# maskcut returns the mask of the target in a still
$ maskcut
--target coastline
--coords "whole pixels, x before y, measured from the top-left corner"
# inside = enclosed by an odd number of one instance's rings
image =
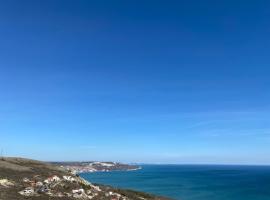
[[[91,173],[82,176],[88,180],[90,180],[94,183],[106,184],[121,188],[128,188],[133,190],[146,192],[171,198],[176,199],[203,200],[256,200],[268,200],[270,195],[269,187],[270,175],[270,166],[230,165],[168,165],[142,165],[143,169],[138,171],[131,172]]]
[[[82,162],[51,162],[51,164],[58,166],[59,166],[64,169],[71,172],[71,173],[75,175],[76,174],[86,173],[101,172],[120,171],[131,171],[138,170],[142,169],[142,167],[137,165],[133,165],[125,164],[117,162],[110,162],[90,161],[84,161]]]
[[[95,184],[81,176],[73,174],[61,167],[47,163],[34,160],[19,158],[5,158],[0,159],[0,200],[7,200],[27,199],[36,200],[77,200],[89,200],[87,199],[98,200],[102,199],[105,200],[149,200],[169,200],[169,198],[157,196],[152,194],[133,190],[116,188],[108,185]]]

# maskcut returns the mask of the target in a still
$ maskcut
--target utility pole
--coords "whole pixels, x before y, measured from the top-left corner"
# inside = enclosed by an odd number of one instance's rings
[[[4,160],[3,153],[3,148],[1,148],[1,155],[0,153],[1,160]]]

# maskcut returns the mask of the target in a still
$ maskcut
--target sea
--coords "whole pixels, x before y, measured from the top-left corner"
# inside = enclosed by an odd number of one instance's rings
[[[82,177],[93,183],[109,185],[120,188],[131,189],[168,197],[178,200],[270,200],[270,166],[246,166],[224,165],[142,165],[142,169],[134,171],[123,171],[105,172],[85,173],[81,174]]]

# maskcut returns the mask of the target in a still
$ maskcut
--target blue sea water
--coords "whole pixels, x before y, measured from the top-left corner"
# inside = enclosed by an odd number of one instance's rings
[[[141,170],[133,171],[102,172],[81,174],[81,176],[91,182],[115,186],[115,187],[132,189],[170,197],[178,200],[270,200],[270,166],[229,166],[207,165],[143,165]]]

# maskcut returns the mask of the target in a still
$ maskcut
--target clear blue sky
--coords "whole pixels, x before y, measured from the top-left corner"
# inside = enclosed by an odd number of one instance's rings
[[[270,1],[230,1],[199,0],[161,1],[106,1],[68,0],[34,1],[9,0],[0,2],[0,147],[4,149],[6,155],[27,157],[44,160],[111,160],[127,162],[166,163],[229,163],[252,164],[270,164],[270,36]]]

